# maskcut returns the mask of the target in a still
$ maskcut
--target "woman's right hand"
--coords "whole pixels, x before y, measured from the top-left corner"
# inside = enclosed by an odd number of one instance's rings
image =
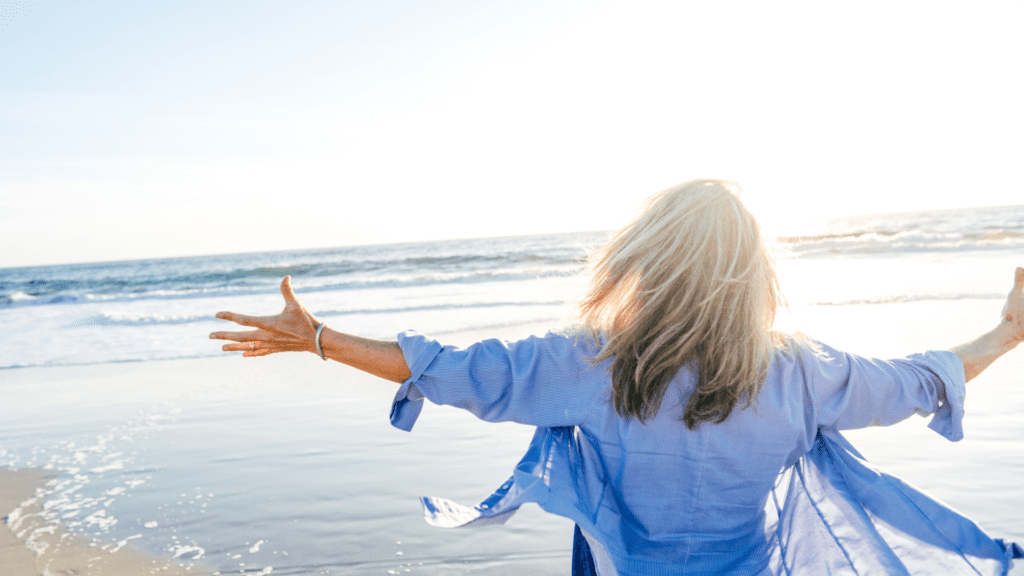
[[[1007,298],[1006,303],[1002,311],[1002,322],[1007,323],[1014,338],[1018,343],[1024,342],[1024,268],[1018,267],[1015,271],[1015,276],[1014,285]]]
[[[224,351],[242,351],[244,357],[264,356],[278,352],[297,351],[316,352],[315,339],[319,322],[298,300],[290,285],[290,277],[285,276],[281,284],[281,291],[285,301],[285,308],[280,314],[260,317],[243,315],[230,312],[218,312],[215,317],[256,329],[247,331],[231,331],[213,332],[208,336],[212,339],[230,340],[236,342],[222,346]],[[341,333],[324,327],[320,337],[324,356],[396,383],[401,383],[412,377],[398,342],[375,340]]]
[[[250,316],[228,312],[218,312],[215,317],[257,329],[248,331],[223,331],[211,333],[209,338],[235,341],[235,344],[226,344],[221,348],[225,351],[242,351],[245,357],[263,356],[275,353],[290,351],[302,351],[315,352],[315,338],[318,321],[298,300],[290,285],[290,277],[286,275],[281,284],[281,291],[285,301],[285,307],[281,313],[273,316]]]

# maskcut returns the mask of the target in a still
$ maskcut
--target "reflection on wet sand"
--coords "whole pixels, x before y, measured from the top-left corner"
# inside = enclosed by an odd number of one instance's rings
[[[58,576],[85,574],[93,576],[134,576],[157,573],[175,576],[210,574],[200,566],[187,566],[166,558],[155,558],[131,546],[133,536],[123,540],[104,542],[91,539],[84,535],[68,531],[62,522],[45,519],[43,515],[43,497],[47,484],[56,481],[57,473],[38,469],[6,470],[0,469],[0,512],[3,516],[3,523],[0,527],[0,564],[4,569],[4,576],[36,576],[43,574]]]

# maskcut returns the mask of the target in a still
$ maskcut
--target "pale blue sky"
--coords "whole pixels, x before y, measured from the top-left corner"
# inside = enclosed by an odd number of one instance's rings
[[[745,188],[745,199],[771,230],[816,216],[1021,203],[1024,199],[1020,168],[1024,150],[1023,2],[742,2],[338,1],[0,2],[0,267],[461,237],[602,229],[621,226],[649,194],[683,180],[706,176],[733,179]]]

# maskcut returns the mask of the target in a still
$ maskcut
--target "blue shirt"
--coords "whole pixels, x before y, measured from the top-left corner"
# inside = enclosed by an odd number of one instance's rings
[[[620,417],[610,400],[609,362],[591,363],[598,350],[581,338],[551,333],[513,343],[490,339],[460,350],[411,331],[397,337],[412,375],[398,390],[390,417],[394,426],[411,431],[424,399],[465,409],[486,421],[512,421],[537,427],[534,439],[510,479],[478,506],[470,508],[439,498],[422,498],[428,523],[448,527],[504,522],[521,504],[533,501],[549,512],[572,519],[608,553],[619,576],[697,574],[869,574],[968,573],[1003,574],[1020,547],[989,538],[970,521],[870,465],[838,434],[838,430],[893,424],[914,414],[933,415],[929,427],[952,441],[961,440],[965,384],[963,365],[954,353],[937,350],[889,361],[858,357],[826,346],[778,352],[753,407],[735,410],[725,422],[687,429],[679,419],[696,379],[692,369],[682,368],[668,389],[658,414],[646,423]]]

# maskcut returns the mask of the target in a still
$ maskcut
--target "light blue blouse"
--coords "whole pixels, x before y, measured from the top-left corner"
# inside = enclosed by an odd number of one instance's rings
[[[1012,558],[1024,557],[1021,547],[989,538],[972,522],[866,462],[837,430],[894,424],[914,414],[933,414],[929,427],[950,440],[961,440],[965,384],[962,362],[950,351],[932,351],[887,361],[859,357],[825,346],[777,353],[754,407],[736,411],[722,424],[704,424],[691,432],[679,419],[695,380],[693,370],[683,368],[670,386],[657,415],[645,424],[618,416],[611,402],[608,363],[590,363],[597,350],[580,338],[553,333],[516,342],[489,340],[459,350],[412,331],[397,336],[412,375],[398,390],[390,417],[396,428],[411,430],[425,399],[465,409],[486,421],[512,421],[537,427],[533,441],[507,481],[489,497],[472,509],[440,498],[422,498],[427,522],[447,528],[506,521],[522,503],[535,502],[547,511],[573,520],[608,552],[619,575],[738,574],[1006,574]]]

